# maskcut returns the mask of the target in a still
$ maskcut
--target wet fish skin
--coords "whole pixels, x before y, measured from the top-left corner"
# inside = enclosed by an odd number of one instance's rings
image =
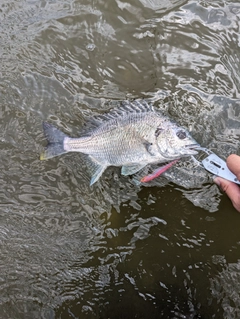
[[[85,136],[77,138],[69,137],[51,124],[44,122],[43,127],[48,144],[45,152],[41,155],[40,159],[48,159],[69,152],[80,152],[88,155],[89,161],[89,166],[92,172],[91,185],[97,181],[108,166],[122,166],[121,175],[130,175],[137,172],[148,164],[160,163],[169,161],[186,156],[197,154],[196,148],[200,146],[191,136],[187,130],[181,127],[167,117],[158,112],[144,101],[138,101],[130,102],[126,101],[124,105],[118,109],[106,114],[104,120],[93,130]]]

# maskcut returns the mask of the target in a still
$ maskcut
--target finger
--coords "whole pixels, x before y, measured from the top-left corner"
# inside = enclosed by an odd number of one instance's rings
[[[214,181],[222,190],[222,191],[226,193],[232,202],[232,203],[236,210],[238,210],[240,213],[240,189],[238,185],[234,183],[219,177],[215,177]]]
[[[240,156],[239,156],[235,154],[230,154],[232,155],[228,156],[227,161],[226,160],[228,168],[237,176],[238,180],[240,179]]]

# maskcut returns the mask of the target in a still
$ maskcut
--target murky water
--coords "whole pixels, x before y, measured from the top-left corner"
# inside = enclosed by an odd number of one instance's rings
[[[69,155],[43,162],[39,162],[39,155],[45,144],[41,122],[47,119],[73,136],[79,134],[88,118],[109,110],[124,99],[145,98],[190,130],[193,136],[204,146],[210,148],[223,158],[233,152],[239,152],[240,116],[240,49],[240,1],[226,1],[141,0],[137,1],[39,0],[0,0],[0,39],[1,73],[0,92],[1,96],[0,165],[0,319],[66,318],[240,318],[240,306],[240,214],[236,213],[230,202],[212,183],[210,175],[192,163],[184,163],[172,169],[148,187],[139,185],[138,176],[122,177],[117,168],[109,168],[98,183],[91,189],[84,159],[79,155]]]

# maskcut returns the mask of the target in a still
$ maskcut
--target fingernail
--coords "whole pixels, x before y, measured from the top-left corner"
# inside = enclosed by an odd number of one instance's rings
[[[213,178],[213,182],[219,186],[220,188],[221,184],[220,179],[218,177],[214,177],[216,178]]]

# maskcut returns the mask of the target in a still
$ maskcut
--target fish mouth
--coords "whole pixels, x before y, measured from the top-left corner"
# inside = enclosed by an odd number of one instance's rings
[[[185,150],[187,150],[187,154],[194,155],[198,154],[198,150],[202,149],[201,148],[201,146],[197,143],[192,143],[194,144],[190,144],[185,146]]]

